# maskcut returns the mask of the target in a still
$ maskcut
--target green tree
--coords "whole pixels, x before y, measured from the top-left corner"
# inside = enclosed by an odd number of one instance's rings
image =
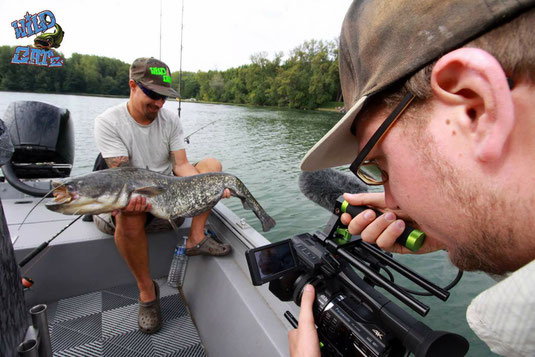
[[[341,101],[341,93],[338,75],[338,54],[336,41],[325,41],[309,40],[291,50],[286,61],[282,52],[275,53],[271,60],[266,52],[251,54],[250,63],[223,71],[193,72],[181,73],[180,88],[182,98],[195,98],[201,100],[265,106],[275,106],[304,109],[312,109],[332,101]],[[69,58],[65,59],[63,67],[56,68],[11,64],[11,59],[16,47],[0,46],[0,90],[49,92],[54,93],[85,93],[107,95],[129,95],[129,65],[117,59],[75,53]],[[178,90],[179,73],[172,74],[172,86]]]

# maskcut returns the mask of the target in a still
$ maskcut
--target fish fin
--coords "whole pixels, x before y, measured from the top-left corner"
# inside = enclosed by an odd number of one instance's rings
[[[139,194],[144,195],[149,197],[153,197],[160,194],[164,192],[164,188],[160,186],[144,186],[146,187],[141,187],[134,190],[133,192]]]
[[[254,206],[249,201],[245,195],[241,194],[235,190],[231,188],[229,188],[230,192],[231,192],[231,196],[238,197],[241,201],[244,208],[245,209],[250,210],[254,210]],[[221,194],[223,194],[224,191],[223,190]]]
[[[243,207],[244,207],[244,209],[250,210],[254,210],[254,206],[248,201],[244,198],[242,199],[241,199]]]

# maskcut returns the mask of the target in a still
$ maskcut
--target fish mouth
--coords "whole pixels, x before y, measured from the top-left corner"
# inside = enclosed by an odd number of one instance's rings
[[[34,42],[34,46],[41,49],[49,49],[51,48],[51,44],[49,41],[45,40],[35,39]]]
[[[51,184],[54,189],[53,194],[53,200],[48,205],[61,205],[72,201],[78,198],[78,196],[76,193],[70,192],[66,185],[56,181],[52,181]]]

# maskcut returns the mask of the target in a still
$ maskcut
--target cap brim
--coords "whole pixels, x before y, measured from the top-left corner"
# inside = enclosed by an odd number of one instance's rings
[[[350,129],[354,119],[362,108],[368,97],[364,96],[359,99],[341,119],[336,123],[334,127],[315,144],[306,154],[302,160],[300,166],[302,171],[310,171],[317,170],[344,165],[351,163],[356,157],[358,153],[358,143],[354,135],[351,134]]]
[[[157,93],[164,96],[176,98],[179,97],[178,92],[172,88],[170,87],[162,86],[149,83],[145,83],[141,82],[144,86]]]

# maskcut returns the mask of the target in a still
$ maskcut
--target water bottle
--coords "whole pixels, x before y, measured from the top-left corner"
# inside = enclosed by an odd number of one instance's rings
[[[178,244],[175,249],[171,265],[168,276],[168,285],[173,287],[180,288],[183,286],[186,269],[187,266],[188,256],[185,255],[187,235],[184,238],[182,245]]]

